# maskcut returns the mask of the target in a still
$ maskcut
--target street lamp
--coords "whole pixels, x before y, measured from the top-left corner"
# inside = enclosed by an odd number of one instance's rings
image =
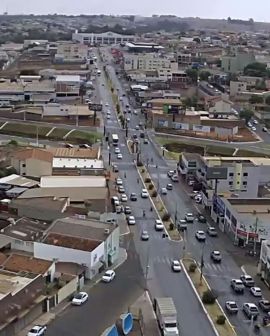
[[[204,263],[204,252],[205,242],[204,242],[202,247],[201,256],[200,268],[201,268],[200,280],[200,284],[202,284],[203,273]]]

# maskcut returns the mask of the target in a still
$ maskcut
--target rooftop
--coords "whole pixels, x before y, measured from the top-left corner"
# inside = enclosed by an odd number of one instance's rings
[[[53,158],[53,154],[50,152],[46,150],[35,148],[28,148],[30,149],[25,149],[17,151],[13,157],[19,160],[34,159],[35,159],[48,162],[51,162]]]
[[[40,183],[36,181],[16,174],[14,174],[1,178],[0,179],[0,184],[8,184],[13,186],[24,187],[30,188],[38,185]]]
[[[21,290],[30,284],[33,280],[32,278],[20,276],[16,274],[9,273],[3,272],[5,271],[0,271],[0,300],[2,299],[9,294],[14,295]]]
[[[2,230],[1,234],[20,240],[25,241],[35,241],[40,240],[43,236],[44,232],[50,227],[49,223],[36,220],[32,220],[28,218],[21,218],[16,221],[14,220],[10,220],[11,224],[3,229]]]
[[[28,209],[36,209],[53,211],[57,211],[63,212],[66,206],[67,200],[67,198],[61,199],[56,199],[53,197],[46,197],[42,198],[24,199],[19,199],[17,198],[12,200],[11,205],[14,208],[24,206],[28,207]]]
[[[217,157],[210,156],[206,156],[202,158],[206,161],[212,161],[210,162],[216,161],[218,162],[219,160],[223,164],[231,165],[236,163],[237,162],[241,163],[245,165],[254,166],[265,166],[270,165],[270,158],[252,157],[231,157],[215,156]]]
[[[59,187],[53,187],[49,188],[37,188],[28,190],[19,196],[19,199],[26,199],[40,197],[44,198],[45,197],[68,198],[69,198],[71,202],[83,202],[86,200],[105,200],[107,197],[107,188],[103,188],[99,187],[100,188],[84,187],[65,187],[67,188]]]
[[[6,270],[14,272],[27,272],[35,274],[45,274],[53,263],[50,261],[42,259],[27,256],[18,254],[11,254],[8,258],[2,265],[3,269]]]
[[[80,76],[78,75],[57,75],[56,78],[56,82],[80,82]]]
[[[48,152],[52,153],[55,158],[76,158],[95,159],[99,159],[99,148],[95,147],[89,148],[90,149],[72,148],[54,148],[52,147],[47,149]]]
[[[53,161],[53,168],[70,168],[89,169],[102,169],[104,168],[103,161],[101,160],[92,159],[76,158],[54,158]]]
[[[41,181],[40,182],[41,188],[55,188],[57,187],[68,188],[79,187],[77,188],[84,187],[84,188],[91,187],[97,188],[99,187],[101,188],[106,187],[106,180],[104,176],[90,176],[86,175],[88,176],[45,176],[41,177]]]
[[[101,241],[75,237],[71,235],[65,235],[54,233],[49,233],[44,240],[43,243],[51,245],[64,247],[73,249],[78,250],[91,252],[92,251],[102,243]]]
[[[71,235],[75,237],[91,239],[100,241],[104,241],[108,236],[116,227],[115,225],[98,221],[99,220],[80,219],[72,217],[65,218],[56,220],[50,229],[49,232],[61,234],[67,234]],[[109,232],[105,234],[105,230],[109,230]]]

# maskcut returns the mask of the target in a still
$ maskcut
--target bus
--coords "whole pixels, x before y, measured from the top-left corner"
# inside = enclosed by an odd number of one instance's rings
[[[113,146],[118,146],[118,143],[119,139],[117,134],[112,134],[112,140]]]

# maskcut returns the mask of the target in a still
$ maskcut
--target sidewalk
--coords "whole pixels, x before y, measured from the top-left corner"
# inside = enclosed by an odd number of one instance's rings
[[[134,303],[130,308],[129,311],[134,314],[135,317],[137,317],[139,313],[140,309],[141,310],[142,316],[142,325],[141,323],[142,328],[142,332],[138,332],[136,329],[135,331],[130,333],[130,336],[140,336],[138,335],[147,336],[159,336],[160,334],[155,314],[153,310],[152,302],[151,301],[148,292],[146,292],[140,296]]]
[[[40,316],[30,324],[18,333],[16,336],[26,336],[30,329],[35,325],[47,325],[53,320],[57,317],[57,315],[64,311],[67,307],[71,305],[71,303],[69,300],[65,300],[59,304],[50,311],[45,313]],[[106,270],[105,271],[99,274],[92,280],[90,280],[86,281],[84,286],[81,291],[86,291],[86,292],[90,291],[92,287],[101,281],[102,277]],[[127,257],[127,253],[125,249],[121,248],[119,250],[119,257],[115,264],[114,264],[109,268],[114,270],[120,266],[126,261]]]

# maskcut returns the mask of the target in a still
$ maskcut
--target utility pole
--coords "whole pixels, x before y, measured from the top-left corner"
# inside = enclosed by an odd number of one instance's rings
[[[39,128],[37,125],[36,130],[36,145],[39,146]]]
[[[178,212],[178,208],[177,203],[176,201],[175,207],[174,222],[174,226],[176,227],[177,226]]]
[[[145,271],[145,294],[146,292],[148,287],[147,285],[149,272],[150,264],[149,266],[150,256],[150,246],[148,243],[147,252],[146,264]]]
[[[202,284],[203,273],[204,263],[204,253],[205,241],[203,244],[201,255],[201,259],[200,266],[201,270],[200,279],[200,284]]]
[[[254,252],[253,254],[255,257],[256,251],[257,235],[258,225],[258,218],[257,216],[255,221],[254,236],[254,241],[253,252]]]

